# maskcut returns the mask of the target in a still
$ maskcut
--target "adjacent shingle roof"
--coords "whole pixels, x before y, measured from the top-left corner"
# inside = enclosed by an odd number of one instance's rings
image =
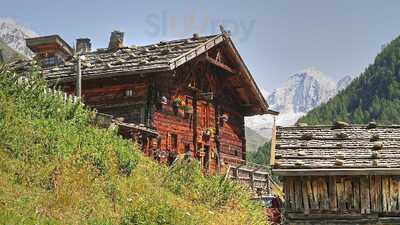
[[[170,41],[162,41],[158,43],[144,46],[133,46],[121,48],[115,51],[111,51],[107,49],[99,49],[93,52],[83,54],[82,67],[82,77],[88,79],[92,77],[110,74],[127,73],[143,73],[165,71],[171,70],[187,61],[204,52],[208,49],[223,41],[222,35],[212,35],[203,37],[182,39]],[[63,64],[51,67],[44,68],[42,71],[43,75],[49,80],[56,79],[66,79],[76,77],[76,62],[72,59]]]
[[[400,126],[396,125],[390,126],[372,126],[373,128],[363,125],[352,125],[336,129],[331,126],[315,126],[293,127],[278,127],[276,135],[275,156],[276,162],[274,167],[277,169],[330,169],[353,168],[400,168]]]

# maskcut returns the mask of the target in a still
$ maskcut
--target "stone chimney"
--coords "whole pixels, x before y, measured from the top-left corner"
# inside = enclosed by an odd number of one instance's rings
[[[113,50],[115,50],[123,47],[123,41],[124,33],[119,31],[113,31],[111,34],[108,49]]]
[[[76,52],[79,53],[87,53],[91,51],[91,42],[89,38],[80,38],[76,40]]]

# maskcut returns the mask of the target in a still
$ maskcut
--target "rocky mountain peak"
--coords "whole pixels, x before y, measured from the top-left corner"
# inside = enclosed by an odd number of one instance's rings
[[[268,101],[272,109],[279,111],[282,113],[303,113],[308,111],[325,101],[326,101],[336,93],[336,83],[323,74],[320,70],[312,67],[296,73],[290,76],[283,86],[273,91],[271,95],[268,96]]]
[[[318,69],[314,67],[311,67],[290,75],[282,86],[276,89],[266,97],[271,109],[281,112],[277,119],[277,125],[292,125],[303,115],[314,108],[327,101],[334,96],[341,90],[348,86],[352,80],[352,76],[346,76],[336,82],[331,79]],[[265,137],[269,137],[270,136],[273,119],[271,115],[263,115],[246,118],[246,125]]]
[[[35,37],[38,36],[36,33],[22,25],[18,23],[14,20],[9,18],[0,18],[0,38],[6,45],[15,50],[19,53],[25,56],[31,57],[33,54],[26,46],[25,38]]]

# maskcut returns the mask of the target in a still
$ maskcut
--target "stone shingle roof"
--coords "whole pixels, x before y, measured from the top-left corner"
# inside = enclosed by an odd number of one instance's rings
[[[251,106],[253,111],[250,111],[248,115],[263,114],[272,114],[277,115],[278,113],[268,109],[268,105],[256,84],[251,74],[233,43],[228,32],[223,31],[221,34],[199,37],[197,34],[190,38],[168,41],[162,41],[158,43],[149,45],[124,47],[113,51],[108,49],[100,49],[82,55],[83,59],[81,65],[82,79],[86,80],[106,77],[139,74],[149,74],[159,72],[170,72],[187,62],[206,52],[219,44],[224,43],[229,52],[233,55],[236,62],[239,68],[240,79],[243,81],[244,87],[249,88],[248,94],[257,101]],[[77,60],[72,57],[64,63],[54,66],[41,68],[40,71],[45,78],[51,83],[66,82],[74,82],[77,75]],[[18,72],[25,72],[30,71],[33,61],[27,60],[12,62],[10,66]]]
[[[400,125],[386,126],[377,126],[373,125],[355,125],[339,127],[329,126],[280,127],[277,127],[275,151],[275,163],[274,167],[277,169],[328,169],[351,168],[400,168]]]
[[[109,74],[130,73],[146,73],[172,70],[187,61],[202,53],[223,41],[223,37],[221,33],[220,35],[215,35],[200,37],[195,37],[184,39],[168,41],[162,41],[158,43],[149,45],[124,47],[114,51],[106,49],[101,49],[88,53],[83,54],[82,67],[82,78],[89,79],[96,76],[96,77]],[[42,68],[42,74],[49,80],[58,79],[69,80],[76,76],[76,61],[72,59],[63,64],[51,67]],[[30,62],[17,62],[16,67],[27,67],[25,64]]]

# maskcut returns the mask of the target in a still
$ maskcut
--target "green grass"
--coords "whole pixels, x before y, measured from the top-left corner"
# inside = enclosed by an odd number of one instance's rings
[[[178,162],[171,170],[142,156],[135,144],[121,138],[115,130],[98,128],[92,121],[93,112],[87,110],[79,104],[66,103],[59,97],[44,93],[45,83],[36,73],[34,67],[29,77],[29,84],[17,85],[18,73],[15,78],[12,71],[0,66],[0,224],[144,224],[148,225],[165,224],[177,225],[184,224],[266,224],[264,215],[260,206],[251,202],[248,195],[238,184],[225,180],[218,176],[202,177],[198,162]]]

